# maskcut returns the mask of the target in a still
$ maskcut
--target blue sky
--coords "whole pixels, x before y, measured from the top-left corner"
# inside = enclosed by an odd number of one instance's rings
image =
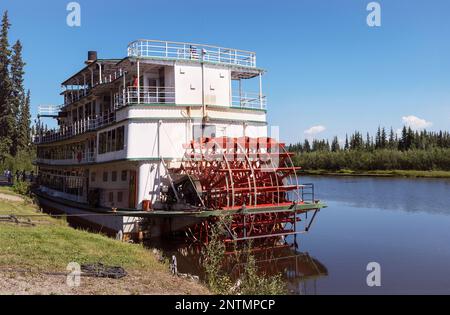
[[[60,95],[60,82],[83,66],[87,50],[98,50],[100,58],[125,57],[128,42],[140,38],[160,39],[206,43],[257,51],[258,66],[269,70],[264,78],[264,91],[269,101],[269,124],[280,126],[280,136],[287,142],[294,142],[310,136],[327,137],[337,135],[341,138],[355,130],[374,132],[379,125],[400,129],[405,122],[430,129],[450,129],[450,18],[450,2],[445,0],[415,1],[397,0],[381,1],[381,28],[369,28],[366,23],[368,0],[236,1],[155,1],[79,0],[81,7],[81,28],[70,28],[66,23],[68,1],[62,0],[27,1],[23,0],[0,0],[0,10],[9,10],[12,25],[10,41],[20,38],[23,44],[26,67],[26,87],[31,89],[34,114],[38,104],[58,104],[62,102]],[[309,135],[304,132],[314,126]]]

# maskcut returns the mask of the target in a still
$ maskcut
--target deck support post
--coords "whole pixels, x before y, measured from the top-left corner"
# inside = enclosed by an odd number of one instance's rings
[[[137,60],[137,93],[136,91],[137,95],[137,103],[140,104],[140,62],[138,58]]]
[[[260,71],[259,76],[259,97],[260,109],[263,109],[263,99],[262,82],[262,74]]]

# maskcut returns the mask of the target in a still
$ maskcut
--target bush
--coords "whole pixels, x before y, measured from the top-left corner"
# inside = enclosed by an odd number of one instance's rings
[[[13,191],[19,194],[24,195],[29,195],[30,191],[30,184],[26,182],[22,181],[18,181],[16,180],[13,185],[12,187]]]
[[[213,293],[222,295],[231,294],[256,295],[275,295],[286,294],[286,286],[281,275],[271,276],[263,274],[259,274],[257,268],[255,259],[251,252],[251,243],[243,250],[244,256],[242,252],[236,251],[234,264],[241,264],[245,266],[243,272],[234,284],[229,272],[224,268],[225,254],[225,247],[222,238],[224,232],[223,223],[231,219],[224,217],[212,227],[210,240],[203,252],[204,265],[207,284],[209,288]]]

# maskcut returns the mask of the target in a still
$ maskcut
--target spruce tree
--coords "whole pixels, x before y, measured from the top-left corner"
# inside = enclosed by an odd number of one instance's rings
[[[392,149],[396,147],[395,144],[395,136],[393,128],[391,126],[390,131],[388,143],[389,143],[389,148]]]
[[[24,68],[25,64],[22,59],[22,45],[18,40],[13,47],[13,55],[11,59],[11,76],[12,86],[11,101],[10,103],[15,119],[14,129],[12,131],[12,139],[11,154],[16,155],[19,149],[23,148],[28,144],[26,136],[21,133],[23,132],[29,132],[29,126],[27,127],[20,125],[23,123],[29,123],[29,113],[22,113],[22,111],[26,110],[26,99],[23,84]]]
[[[331,147],[331,151],[334,152],[336,152],[340,150],[340,147],[339,142],[337,136],[335,136],[332,141]]]
[[[385,128],[383,127],[381,131],[380,146],[381,148],[385,149],[387,146],[387,136]]]
[[[369,132],[367,132],[366,137],[365,147],[367,151],[370,151],[372,146],[371,145],[371,140]]]
[[[14,129],[15,119],[14,112],[11,105],[11,93],[12,85],[9,70],[11,52],[10,50],[8,38],[8,33],[10,26],[8,18],[8,13],[6,10],[3,15],[0,33],[0,155],[3,159],[6,154],[10,152],[12,141],[12,135],[11,131]]]
[[[381,137],[382,137],[381,132],[381,127],[379,126],[377,130],[376,136],[375,139],[375,148],[378,149],[381,147],[381,140],[382,142]]]
[[[19,130],[18,137],[18,150],[28,149],[31,142],[31,137],[32,131],[30,126],[31,122],[30,105],[30,91],[28,90],[25,100],[22,104],[20,111],[19,121],[18,126]]]
[[[311,151],[311,147],[309,142],[306,138],[304,142],[303,148],[305,152],[309,152]]]

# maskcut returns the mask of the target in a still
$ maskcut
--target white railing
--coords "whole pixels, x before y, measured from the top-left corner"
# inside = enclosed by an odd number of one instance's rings
[[[41,116],[57,116],[59,111],[60,111],[61,106],[59,105],[39,105],[38,108],[38,115]]]
[[[65,106],[74,103],[78,101],[84,97],[90,94],[90,89],[86,88],[63,88],[62,92],[64,95],[64,104],[60,107]]]
[[[102,74],[101,78],[95,78],[98,80],[92,83],[92,88],[86,85],[82,85],[76,87],[78,88],[63,87],[62,91],[65,95],[64,106],[74,103],[86,96],[90,94],[92,89],[101,84],[108,84],[118,79],[123,77],[124,72],[121,68],[113,72],[106,74]]]
[[[122,77],[124,73],[124,72],[120,67],[120,69],[108,74],[104,75],[102,75],[101,80],[101,82],[96,82],[94,85],[94,87],[99,84],[105,84],[113,82],[118,79]]]
[[[52,159],[36,157],[36,162],[44,164],[53,165],[58,165],[75,164],[80,163],[78,164],[86,163],[95,162],[96,158],[95,157],[95,152],[90,151],[88,152],[82,151],[82,152],[74,154],[73,154],[72,158],[61,159],[53,158]]]
[[[133,57],[150,57],[201,61],[227,64],[250,67],[256,67],[256,53],[249,51],[200,44],[168,41],[148,40],[136,40],[128,45],[128,56]]]
[[[244,93],[240,95],[233,95],[232,98],[232,106],[235,107],[247,108],[256,109],[266,109],[267,107],[267,100],[266,96],[262,96],[257,93]]]
[[[121,93],[116,93],[114,97],[114,105],[116,109],[120,108],[120,107],[132,104],[175,104],[175,87],[140,87],[139,89],[136,87],[127,87],[127,89]]]
[[[97,118],[88,118],[75,122],[68,126],[62,126],[58,129],[53,129],[34,136],[33,142],[38,144],[62,140],[84,133],[88,131],[95,130],[101,127],[115,122],[115,112],[100,116],[95,117]]]

